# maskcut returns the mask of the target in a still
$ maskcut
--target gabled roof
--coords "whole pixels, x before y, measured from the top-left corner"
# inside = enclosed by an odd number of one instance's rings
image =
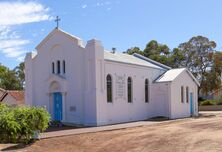
[[[24,91],[10,90],[8,91],[7,91],[9,95],[11,95],[15,100],[20,102],[23,101],[24,101]],[[19,104],[24,104],[22,103],[21,103]]]
[[[185,68],[176,68],[178,69],[173,69],[169,70],[166,72],[161,76],[157,79],[154,81],[158,83],[165,82],[171,82],[175,80],[180,74],[186,71],[188,74],[194,81],[199,87],[200,85],[198,81],[193,75],[190,71]]]
[[[50,32],[36,47],[37,50],[44,44],[46,43],[48,39],[52,37],[54,34],[58,32],[63,34],[73,40],[76,40],[81,42],[83,41],[79,38],[64,31],[58,28],[56,28]],[[80,44],[81,46],[83,45],[81,44]]]
[[[157,65],[159,64],[155,64],[149,61],[150,60],[145,60],[138,57],[134,55],[130,55],[125,53],[121,53],[117,52],[113,53],[106,51],[104,51],[104,59],[108,61],[112,61],[122,63],[137,65],[142,66],[158,69],[162,70],[166,70],[167,69],[162,66]]]
[[[134,56],[149,62],[153,64],[168,70],[172,68],[170,67],[165,65],[151,59],[139,54],[135,53],[132,55]]]
[[[1,102],[7,97],[5,96],[10,96],[14,98],[17,104],[24,104],[24,91],[14,90],[5,90],[4,93],[0,98],[0,102]],[[3,90],[2,88],[1,90]]]
[[[0,103],[2,101],[7,94],[7,91],[1,88],[0,87],[0,92],[1,90],[2,94],[0,97]]]

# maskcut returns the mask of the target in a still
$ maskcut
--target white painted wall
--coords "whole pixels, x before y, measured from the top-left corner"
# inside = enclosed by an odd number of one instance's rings
[[[126,64],[107,61],[105,61],[105,79],[108,74],[112,75],[113,87],[113,102],[111,103],[107,103],[106,98],[105,99],[103,103],[104,114],[107,115],[108,122],[107,123],[109,124],[125,122],[132,121],[142,120],[150,118],[154,116],[156,112],[154,106],[155,108],[155,98],[156,90],[153,90],[154,85],[153,82],[159,75],[163,73],[163,72],[158,69],[154,69],[146,67],[131,65]],[[124,98],[119,98],[121,99],[116,98],[116,77],[119,76],[123,76],[125,79],[125,94]],[[132,103],[128,103],[127,98],[127,80],[128,76],[132,78],[133,86],[133,101]],[[149,88],[150,94],[149,99],[149,103],[145,103],[145,79],[148,78],[149,80]],[[106,91],[105,89],[105,93],[106,95]]]
[[[84,91],[84,72],[83,68],[84,62],[84,56],[85,50],[82,48],[78,39],[75,41],[61,32],[54,32],[54,35],[49,38],[41,47],[38,47],[37,54],[30,62],[29,54],[27,55],[26,64],[26,80],[28,79],[26,89],[26,102],[31,103],[35,106],[44,106],[52,113],[50,109],[50,102],[52,102],[52,94],[50,94],[54,92],[49,92],[50,88],[49,86],[52,82],[50,78],[53,77],[52,70],[52,62],[56,62],[58,59],[61,62],[64,60],[66,61],[66,74],[61,74],[63,80],[67,82],[67,92],[62,91],[65,96],[64,98],[65,114],[64,116],[66,120],[64,121],[68,122],[80,124],[84,123],[83,118],[84,117],[83,112]],[[76,111],[70,111],[70,107],[75,107]],[[58,79],[60,86],[64,83]],[[33,69],[31,74],[30,69]],[[34,96],[31,99],[30,96]],[[61,68],[63,64],[61,63]],[[61,71],[62,72],[62,67]]]
[[[85,91],[84,110],[84,124],[90,126],[101,125],[106,124],[106,120],[104,119],[106,116],[103,110],[104,92],[104,49],[100,41],[94,39],[89,41],[88,41],[85,50],[86,48],[85,59],[85,66],[83,66],[83,71],[85,71],[85,79],[83,79],[85,83]]]
[[[170,93],[169,95],[170,89],[170,83],[154,83],[153,88],[152,88],[154,93],[153,96],[154,107],[153,108],[155,117],[156,116],[161,116],[170,118],[169,117],[169,111],[170,103],[169,105],[170,97]]]
[[[198,97],[197,95],[198,89],[197,85],[189,75],[187,72],[188,71],[183,71],[171,84],[171,119],[187,117],[190,117],[190,101],[188,104],[186,101],[186,92],[185,90],[187,85],[189,88],[189,92],[193,92],[194,97],[193,100],[194,106],[194,111],[195,115],[198,115]],[[181,86],[184,86],[184,101],[182,104],[181,99]]]
[[[104,125],[125,122],[141,120],[147,119],[156,116],[171,116],[171,118],[187,117],[189,113],[188,111],[189,107],[186,103],[182,104],[178,101],[180,97],[180,85],[189,85],[190,89],[194,91],[194,98],[197,102],[197,86],[186,73],[181,76],[171,84],[169,83],[152,83],[155,79],[164,73],[163,70],[141,66],[105,60],[104,59],[104,49],[100,41],[94,39],[87,42],[86,47],[83,47],[81,40],[58,30],[54,30],[44,41],[37,46],[37,55],[33,55],[32,53],[28,53],[25,60],[26,91],[25,96],[26,104],[36,106],[44,106],[51,113],[53,119],[53,101],[52,92],[62,92],[63,98],[63,121],[68,123],[81,124],[92,126]],[[107,103],[106,94],[106,78],[107,74],[111,74],[113,82],[113,103]],[[116,76],[121,76],[125,78],[125,89],[123,98],[116,98]],[[66,64],[66,73],[58,75],[56,74],[52,74],[52,62],[55,62],[55,73],[56,71],[56,63],[59,59],[61,63],[61,74],[62,72],[62,61],[65,60]],[[127,103],[127,78],[132,76],[133,86],[133,103]],[[149,103],[145,103],[145,79],[149,78]],[[168,111],[171,109],[171,113]]]

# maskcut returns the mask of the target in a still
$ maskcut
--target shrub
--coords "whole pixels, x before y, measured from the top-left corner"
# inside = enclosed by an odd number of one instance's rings
[[[11,107],[4,105],[0,104],[0,142],[29,142],[33,137],[35,133],[35,131],[39,131],[42,132],[46,129],[47,129],[49,121],[50,121],[50,116],[47,111],[43,108],[31,107]]]
[[[221,100],[217,100],[216,105],[222,105],[222,101]]]
[[[198,102],[201,102],[205,100],[203,97],[198,97]]]
[[[215,100],[204,100],[206,101],[202,101],[200,104],[201,106],[208,105],[215,105],[217,101]]]
[[[222,105],[222,96],[219,97],[215,100],[217,100],[216,105]]]

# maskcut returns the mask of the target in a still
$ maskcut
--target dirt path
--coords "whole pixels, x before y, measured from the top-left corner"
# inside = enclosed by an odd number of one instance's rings
[[[151,126],[139,127],[134,128],[100,132],[76,135],[69,136],[56,138],[46,139],[39,141],[33,144],[26,147],[16,149],[11,145],[7,148],[1,149],[4,151],[25,151],[40,152],[44,151],[51,152],[61,152],[65,151],[70,152],[151,152],[204,152],[202,151],[210,152],[216,152],[222,151],[222,115],[216,115],[218,116],[186,120],[183,121],[161,124]]]

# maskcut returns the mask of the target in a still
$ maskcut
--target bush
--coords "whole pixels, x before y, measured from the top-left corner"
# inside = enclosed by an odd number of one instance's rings
[[[215,100],[217,100],[216,105],[222,105],[222,96],[219,97]]]
[[[216,105],[222,105],[222,101],[221,100],[217,100]]]
[[[29,107],[11,107],[1,104],[0,105],[0,142],[29,142],[33,137],[35,133],[35,131],[39,131],[42,132],[46,129],[47,129],[49,121],[50,121],[50,116],[47,111],[43,108]]]
[[[198,102],[203,102],[201,101],[207,100],[202,97],[198,97]]]
[[[215,105],[217,101],[215,100],[204,100],[206,101],[202,101],[200,104],[201,106],[208,105]]]

